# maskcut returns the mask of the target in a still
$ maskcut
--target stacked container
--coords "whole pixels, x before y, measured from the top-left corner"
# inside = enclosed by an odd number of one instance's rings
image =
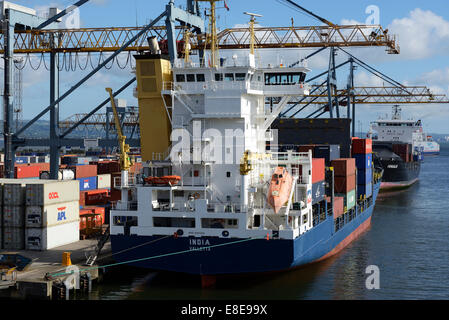
[[[373,166],[372,143],[372,139],[357,139],[353,140],[352,147],[352,154],[356,161],[357,173],[357,198],[367,198],[371,196],[373,191]]]
[[[75,242],[79,240],[79,182],[75,180],[70,181],[40,180],[43,183],[35,184],[27,184],[25,200],[26,205],[25,212],[25,245],[27,250],[47,250],[59,246]]]
[[[75,178],[79,181],[79,191],[84,191],[93,190],[97,189],[97,165],[78,165],[69,167],[69,168],[74,171]]]
[[[324,200],[325,194],[325,158],[313,158],[312,161],[312,205]]]
[[[352,209],[355,205],[356,199],[356,192],[355,188],[356,182],[356,167],[354,158],[342,158],[331,161],[331,165],[334,169],[334,187],[335,195],[339,197],[343,197],[344,201],[345,211]]]

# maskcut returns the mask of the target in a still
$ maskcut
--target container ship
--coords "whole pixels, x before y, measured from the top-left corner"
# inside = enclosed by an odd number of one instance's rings
[[[150,52],[136,56],[137,96],[139,100],[143,172],[138,175],[124,175],[114,183],[121,188],[121,199],[110,212],[110,233],[112,250],[116,261],[139,267],[198,275],[206,282],[218,275],[257,273],[286,270],[325,259],[340,251],[369,227],[383,171],[373,167],[370,139],[347,140],[343,147],[354,156],[342,158],[332,145],[320,145],[315,148],[297,146],[283,150],[276,141],[273,123],[292,97],[307,95],[310,90],[305,80],[308,68],[271,65],[265,68],[256,67],[254,54],[250,53],[240,62],[235,55],[231,62],[210,60],[209,66],[197,65],[189,61],[178,61],[172,65],[167,57],[160,54],[155,43]],[[266,105],[266,98],[278,98],[279,104],[272,106]]]
[[[423,149],[422,140],[423,134],[421,121],[405,120],[401,120],[401,110],[398,106],[394,106],[391,120],[378,120],[371,123],[369,134],[373,139],[373,151],[375,160],[380,162],[384,172],[381,185],[381,190],[385,191],[408,188],[413,184],[418,181],[423,154]]]

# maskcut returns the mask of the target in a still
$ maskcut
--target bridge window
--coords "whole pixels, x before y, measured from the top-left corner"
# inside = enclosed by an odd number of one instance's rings
[[[246,74],[244,73],[236,73],[235,78],[236,76],[236,81],[245,81]]]
[[[223,81],[223,74],[219,73],[216,73],[215,76],[215,81]]]
[[[181,218],[161,217],[153,217],[153,223],[154,227],[161,227],[174,228],[172,227],[181,228],[195,228],[195,218]]]
[[[265,74],[265,84],[268,85],[292,85],[302,83],[304,82],[306,75],[305,73],[301,72],[297,73],[269,73]]]
[[[196,77],[197,82],[205,82],[205,75],[203,74],[197,74]]]
[[[195,75],[193,74],[187,74],[187,82],[195,82]]]
[[[225,76],[225,81],[234,81],[234,74],[232,73],[226,73]]]
[[[185,82],[185,75],[183,74],[177,74],[176,77],[176,82]]]

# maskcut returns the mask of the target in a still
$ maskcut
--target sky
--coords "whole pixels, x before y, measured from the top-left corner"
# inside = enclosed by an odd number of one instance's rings
[[[360,24],[371,23],[372,11],[368,10],[374,6],[378,8],[379,23],[392,34],[397,35],[401,51],[400,55],[390,55],[385,52],[385,48],[351,48],[347,50],[373,67],[405,85],[426,85],[435,93],[449,94],[449,2],[442,0],[423,1],[411,0],[372,0],[368,1],[362,0],[328,1],[295,0],[298,4],[336,24]],[[80,8],[79,19],[64,20],[59,27],[121,27],[142,26],[158,16],[163,11],[168,0],[92,0]],[[283,5],[277,0],[226,0],[230,10],[218,9],[218,28],[223,29],[247,24],[249,18],[242,13],[247,11],[263,15],[258,20],[260,25],[277,27],[290,26],[293,18],[295,26],[322,25],[320,21]],[[75,113],[88,112],[106,98],[105,87],[118,88],[133,76],[130,64],[126,65],[127,55],[122,55],[120,60],[123,70],[115,66],[96,75],[60,105],[61,120],[67,118]],[[36,72],[28,64],[23,71],[24,85],[23,108],[23,119],[30,119],[49,104],[49,77],[44,62]],[[449,105],[425,105],[406,105],[402,106],[404,118],[423,119],[425,132],[449,134]],[[357,128],[368,129],[369,122],[391,113],[391,105],[358,105],[357,110]],[[271,58],[278,60],[293,61],[308,54],[311,50],[295,49],[280,52],[260,50],[258,53],[264,62]],[[36,9],[41,14],[50,6],[62,9],[76,2],[75,0],[45,1],[39,0],[16,0],[12,2]],[[60,75],[60,90],[61,94],[69,89],[88,72],[88,70],[62,71]],[[358,67],[355,76],[355,86],[382,86],[384,82]],[[320,73],[327,69],[329,52],[325,50],[322,54],[316,56],[308,61],[308,66],[312,69],[310,76]],[[127,100],[129,106],[137,106],[137,100],[133,97],[131,88],[120,96]],[[345,85],[348,74],[347,68],[338,72],[337,77],[340,88]],[[41,58],[36,55],[30,59],[34,68],[38,66]],[[348,59],[343,52],[339,51],[337,57],[337,63]],[[185,6],[185,0],[175,0],[176,6]],[[92,60],[97,61],[99,55],[93,55]],[[238,55],[245,55],[245,51],[239,51]],[[79,62],[86,62],[84,55]],[[222,55],[232,55],[228,51]],[[4,79],[0,79],[1,87]]]

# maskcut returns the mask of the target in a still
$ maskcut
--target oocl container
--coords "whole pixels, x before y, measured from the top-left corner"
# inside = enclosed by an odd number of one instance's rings
[[[25,202],[27,206],[39,206],[75,201],[79,201],[79,181],[75,180],[58,181],[52,180],[39,180],[41,183],[26,184],[26,200]]]
[[[79,221],[79,205],[78,201],[71,201],[73,202],[59,203],[50,205],[40,206],[30,206],[26,207],[25,212],[25,223],[26,227],[48,227]]]
[[[77,222],[68,223],[56,226],[44,228],[27,228],[25,234],[25,246],[27,250],[37,250],[41,251],[50,249],[69,244],[79,241],[79,221],[75,221]]]

